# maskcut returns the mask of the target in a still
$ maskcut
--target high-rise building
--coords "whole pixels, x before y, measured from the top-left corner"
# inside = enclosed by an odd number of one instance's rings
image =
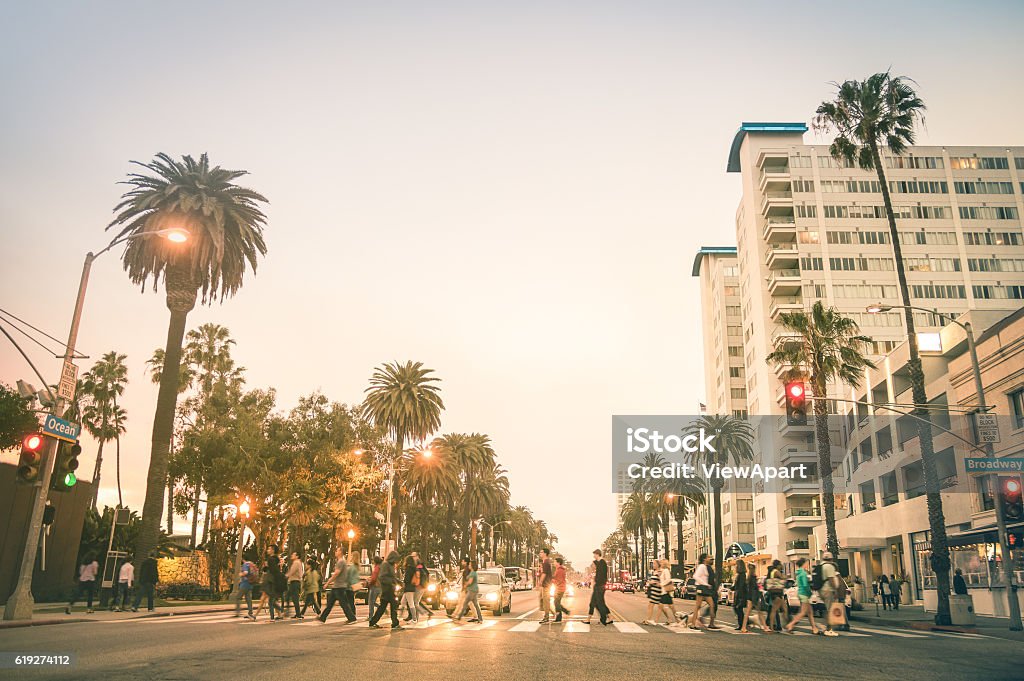
[[[804,144],[804,123],[744,123],[733,139],[726,170],[740,174],[743,191],[736,214],[738,280],[744,386],[748,413],[782,417],[760,421],[758,454],[764,464],[808,463],[817,474],[813,427],[786,426],[781,376],[786,367],[769,366],[764,358],[778,346],[793,339],[777,325],[782,312],[808,309],[817,299],[859,322],[863,334],[874,338],[869,352],[878,358],[907,337],[901,310],[869,315],[865,308],[880,301],[898,305],[901,299],[878,174],[833,160],[827,144]],[[1024,245],[1020,216],[1024,210],[1024,147],[911,147],[902,156],[882,152],[913,304],[955,316],[969,309],[1005,309],[1008,300],[1024,300]],[[821,520],[816,483],[789,484],[782,494],[754,494],[755,546],[763,554],[790,560],[811,550],[807,534]],[[705,295],[705,339],[731,348],[733,343],[714,320],[720,303]],[[922,350],[935,346],[941,320],[929,312],[914,313]],[[715,356],[705,351],[708,375],[717,383]],[[834,447],[833,469],[842,462],[843,448]]]

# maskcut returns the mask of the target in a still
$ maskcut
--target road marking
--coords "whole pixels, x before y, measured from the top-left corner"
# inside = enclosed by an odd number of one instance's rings
[[[857,630],[867,632],[873,634],[898,637],[903,638],[926,638],[927,636],[920,634],[914,634],[893,630],[875,629],[858,625]],[[852,632],[839,632],[839,636],[850,635],[859,635]],[[859,634],[860,636],[864,636],[864,634]]]
[[[511,632],[536,632],[541,626],[539,621],[532,620],[530,621],[523,621],[517,624],[508,630]]]
[[[478,623],[470,623],[465,625],[454,627],[451,631],[477,631],[491,627],[498,623],[496,619],[489,619]]]
[[[183,623],[208,622],[222,620],[234,620],[243,621],[242,618],[235,618],[232,614],[214,613],[206,613],[204,614],[199,614],[175,616],[164,616],[139,618],[139,624],[170,623],[174,622]]]
[[[451,621],[446,619],[436,618],[438,619],[431,618],[429,619],[420,621],[408,628],[425,629],[433,627]]]
[[[579,621],[568,621],[563,628],[562,632],[569,633],[589,633],[591,630],[590,625],[584,623]]]
[[[538,606],[516,617],[519,620],[523,620],[540,609]]]
[[[926,631],[921,633],[933,636],[948,637],[963,639],[988,639],[993,637],[982,635],[963,632]]]
[[[637,634],[646,634],[647,632],[642,626],[634,622],[626,621],[616,621],[612,624],[620,633]]]
[[[701,630],[692,629],[688,626],[684,625],[678,626],[661,625],[667,630],[677,634],[702,634]]]

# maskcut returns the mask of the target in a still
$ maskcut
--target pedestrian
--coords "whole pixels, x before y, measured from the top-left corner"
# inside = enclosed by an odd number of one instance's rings
[[[357,620],[355,605],[355,590],[361,580],[359,573],[358,562],[358,556],[354,551],[348,555],[343,576],[343,587],[342,595],[345,599],[342,605],[347,618],[348,623],[353,623]]]
[[[374,556],[373,561],[373,568],[367,582],[367,598],[368,612],[372,614],[375,608],[377,600],[380,595],[379,576],[380,566],[384,560],[379,556]]]
[[[551,608],[551,595],[550,591],[552,586],[553,572],[550,559],[550,550],[546,548],[540,549],[540,560],[541,562],[537,581],[539,596],[539,607],[543,611],[542,624],[550,622]]]
[[[833,629],[833,625],[839,623],[839,619],[845,620],[845,617],[837,618],[833,612],[833,605],[837,602],[844,604],[846,585],[840,577],[831,552],[825,552],[822,557],[821,567],[822,587],[819,592],[825,605],[826,613],[826,629],[823,635],[833,637],[839,634]]]
[[[701,554],[698,559],[693,575],[696,590],[694,607],[692,617],[689,625],[691,629],[698,629],[705,626],[701,617],[701,607],[707,599],[713,598],[710,581],[709,557],[708,554]],[[710,608],[710,599],[708,603]]]
[[[236,600],[235,615],[237,618],[240,614],[242,600],[244,599],[247,605],[247,614],[246,619],[254,621],[256,619],[253,613],[252,596],[253,586],[259,582],[259,573],[257,567],[250,560],[244,560],[240,566],[238,594],[236,594]]]
[[[470,560],[466,557],[460,558],[460,566],[458,582],[459,584],[459,595],[455,606],[449,614],[450,618],[453,614],[461,612],[466,599],[466,591],[465,587],[470,571]]]
[[[608,564],[603,558],[601,549],[595,549],[593,553],[594,559],[593,563],[594,573],[592,591],[589,606],[588,617],[585,623],[589,625],[595,609],[599,614],[601,624],[606,625],[612,623],[608,618],[609,610],[605,602],[605,590],[608,578]]]
[[[402,606],[407,612],[404,622],[409,622],[418,623],[418,609],[416,605],[416,592],[419,582],[420,576],[414,555],[410,554],[404,562],[403,571],[403,585]]]
[[[641,624],[653,626],[657,624],[657,612],[660,612],[661,600],[663,589],[660,578],[660,563],[656,560],[652,560],[649,566],[648,576],[645,591],[648,600],[647,609],[647,614]]]
[[[280,568],[280,559],[278,555],[279,548],[275,545],[271,545],[267,547],[263,563],[260,570],[261,576],[261,587],[262,595],[256,611],[255,616],[259,615],[265,606],[268,608],[271,621],[283,619],[284,608],[282,603],[279,609],[278,600],[283,594],[282,583],[284,576]]]
[[[820,632],[815,622],[814,618],[813,609],[810,602],[812,591],[811,579],[804,567],[807,562],[805,558],[801,557],[796,560],[797,567],[796,576],[796,581],[797,593],[800,604],[800,610],[793,619],[786,625],[785,630],[788,633],[792,633],[797,623],[806,616],[809,620],[812,634],[819,634]]]
[[[760,606],[761,602],[761,595],[755,567],[752,563],[747,570],[745,597],[746,601],[743,618],[743,625],[741,629],[741,633],[749,633],[750,619],[752,612],[756,612],[757,614],[759,625],[762,631],[767,631],[768,629],[765,625],[764,613]]]
[[[765,584],[770,606],[768,618],[768,632],[778,631],[782,630],[782,620],[788,620],[788,607],[785,594],[785,576],[782,570],[782,562],[775,558],[769,568]]]
[[[562,602],[566,592],[566,571],[564,565],[564,558],[560,556],[556,558],[556,566],[552,581],[555,589],[554,600],[554,607],[556,615],[555,622],[561,622],[563,614],[567,615],[571,614],[570,610],[564,606]]]
[[[416,587],[415,598],[417,613],[421,610],[425,613],[428,619],[432,618],[433,613],[422,601],[428,587],[430,579],[430,574],[418,552],[414,551],[412,554],[416,564],[416,569],[419,575],[419,582]]]
[[[895,574],[892,574],[890,578],[891,598],[890,604],[894,610],[899,610],[899,606],[901,602],[901,594],[902,580],[898,580]]]
[[[398,552],[393,550],[388,555],[386,560],[382,562],[379,577],[381,592],[381,601],[369,621],[369,628],[381,628],[377,623],[383,615],[386,609],[390,606],[391,624],[392,632],[403,628],[399,622],[395,588],[397,583],[396,566],[400,558]]]
[[[319,615],[319,621],[325,623],[336,602],[340,604],[348,623],[353,623],[356,619],[353,607],[350,611],[349,600],[349,595],[346,591],[351,591],[348,582],[348,563],[345,558],[344,551],[340,546],[335,552],[335,558],[331,575],[325,583],[325,587],[330,589],[326,606]]]
[[[878,578],[878,587],[883,607],[883,610],[888,610],[892,604],[892,592],[891,585],[887,576],[883,573]]]
[[[968,595],[968,590],[966,581],[963,576],[961,568],[956,568],[953,580],[953,584],[954,594],[959,595]]]
[[[304,569],[303,563],[297,551],[293,551],[290,556],[290,562],[286,572],[287,586],[287,596],[294,610],[292,619],[304,619],[300,611],[301,607],[301,598]],[[282,606],[282,611],[284,610],[286,606]]]
[[[134,584],[134,568],[130,556],[126,558],[119,571],[118,583],[111,609],[119,612],[130,609],[129,598],[131,590]]]
[[[96,576],[98,569],[98,563],[91,553],[88,553],[83,556],[78,569],[78,577],[72,597],[65,610],[66,614],[71,614],[71,609],[80,598],[85,595],[87,602],[87,613],[90,614],[94,612],[93,607],[93,601],[95,592]]]
[[[155,551],[151,552],[147,558],[143,561],[139,568],[138,588],[136,590],[135,597],[133,601],[132,612],[137,612],[143,596],[147,598],[147,610],[150,612],[154,611],[154,604],[155,588],[159,581],[159,575]]]
[[[735,566],[735,574],[732,588],[733,602],[733,610],[737,619],[736,630],[742,633],[748,633],[745,626],[744,616],[746,611],[748,596],[747,597],[748,589],[747,570],[745,562],[741,559],[737,559]]]
[[[478,565],[476,561],[469,561],[469,572],[466,578],[463,582],[463,587],[467,596],[462,607],[453,621],[460,621],[472,604],[476,617],[469,620],[469,622],[483,622],[483,617],[479,602]]]
[[[708,628],[715,629],[719,628],[715,623],[719,598],[719,582],[718,575],[713,566],[713,559],[709,557],[708,566],[708,580],[711,592],[711,596],[707,601],[707,606],[710,616]]]
[[[659,612],[664,613],[668,624],[677,624],[673,607],[673,599],[672,595],[673,585],[671,574],[671,565],[668,559],[661,559],[659,563],[659,582],[662,588],[662,593],[659,606]]]
[[[317,566],[317,561],[313,558],[308,558],[302,581],[302,591],[304,602],[300,613],[303,617],[308,607],[312,607],[316,615],[320,615],[321,609],[315,598],[319,592],[321,576]]]

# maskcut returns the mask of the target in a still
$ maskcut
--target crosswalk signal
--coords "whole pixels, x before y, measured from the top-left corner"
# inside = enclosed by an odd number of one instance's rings
[[[785,384],[785,393],[787,424],[791,426],[802,426],[807,425],[806,392],[804,381],[790,381]]]
[[[1024,497],[1022,497],[1022,485],[1021,478],[1017,477],[1002,477],[1000,480],[1001,496],[1002,500],[1004,517],[1007,521],[1015,521],[1024,519]]]
[[[23,439],[16,479],[19,484],[35,484],[38,480],[41,467],[42,451],[45,441],[43,436],[38,433],[29,433]]]
[[[70,444],[62,444],[58,451],[52,480],[51,489],[58,492],[66,492],[71,490],[77,483],[76,471],[79,465],[78,457],[83,450],[77,441]]]

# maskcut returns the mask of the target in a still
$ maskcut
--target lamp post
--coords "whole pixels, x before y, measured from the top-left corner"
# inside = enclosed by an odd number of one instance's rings
[[[497,523],[491,523],[480,517],[479,522],[482,525],[486,525],[490,527],[490,542],[492,546],[495,550],[494,552],[496,555],[496,546],[494,546],[494,534],[496,526],[505,525],[511,525],[512,521],[508,520],[501,521]],[[493,555],[492,558],[496,558]]]
[[[997,531],[1002,559],[1003,574],[1007,587],[1008,611],[1011,631],[1022,631],[1021,613],[1016,593],[1017,586],[1013,583],[1014,577],[1013,562],[1011,556],[1004,512],[999,484],[992,485],[995,501],[995,512]],[[876,314],[896,309],[907,309],[928,312],[960,327],[965,331],[972,367],[979,411],[983,412],[987,410],[985,395],[973,329],[971,322],[961,322],[949,315],[917,306],[889,305],[878,303],[867,307],[867,313]],[[987,458],[996,458],[992,443],[984,443]],[[993,476],[988,476],[990,484]]]
[[[355,529],[349,529],[347,533],[348,543],[348,550],[347,555],[351,557],[352,551],[352,543],[356,535]]]
[[[16,586],[6,602],[3,620],[31,619],[35,599],[31,592],[31,584],[42,525],[42,520],[56,455],[56,441],[48,437],[47,451],[42,466],[42,476],[36,490],[28,525]],[[190,237],[186,229],[172,228],[128,235],[114,240],[95,254],[91,252],[86,254],[63,360],[65,366],[71,363],[74,358],[77,339],[91,267],[94,260],[117,245],[134,239],[162,236],[175,243],[186,243]],[[50,413],[62,417],[66,411],[64,400],[58,397]]]
[[[250,506],[248,499],[244,499],[237,507],[241,521],[234,564],[235,582],[235,591],[234,595],[237,602],[240,603],[241,571],[241,561],[244,544],[244,537],[250,512]]]

